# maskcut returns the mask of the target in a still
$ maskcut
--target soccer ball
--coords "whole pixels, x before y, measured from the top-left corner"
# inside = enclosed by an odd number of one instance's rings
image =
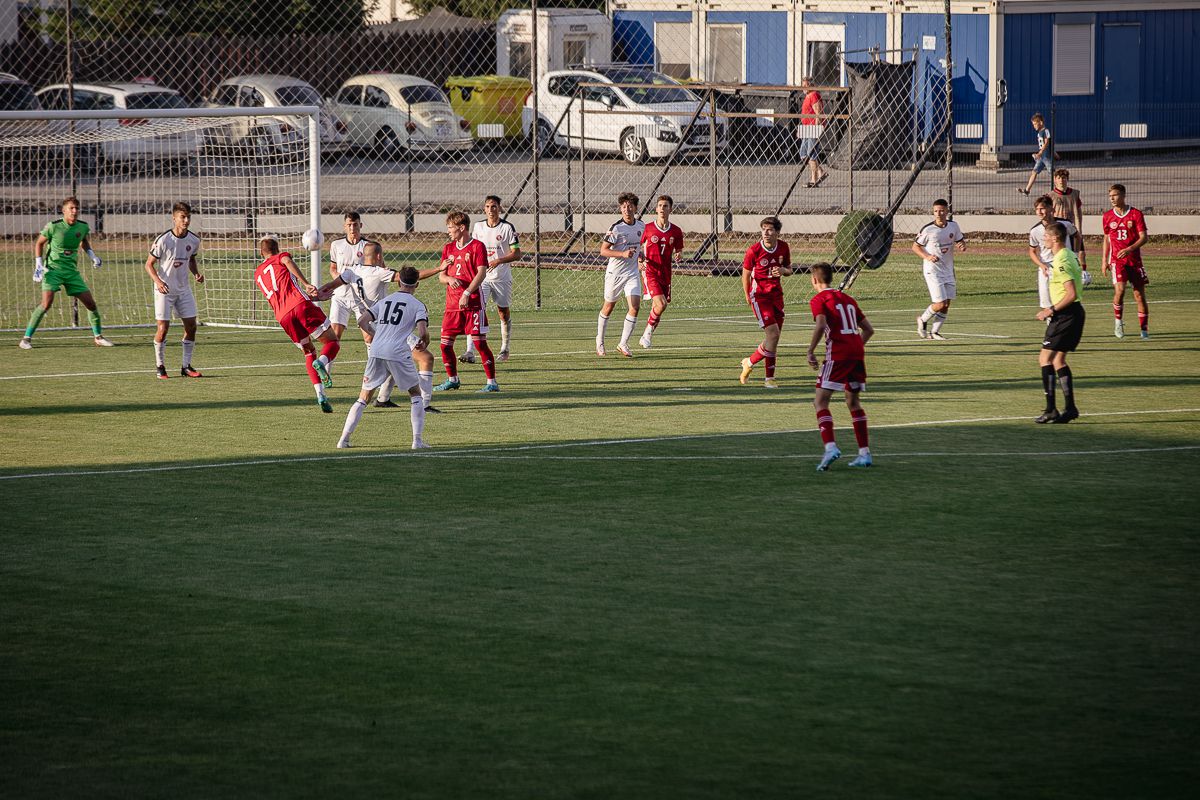
[[[1088,270],[1082,270],[1082,282],[1084,287],[1090,286],[1092,283],[1092,277]]]
[[[319,229],[309,229],[302,235],[302,243],[305,249],[312,251],[318,250],[323,243],[323,235]]]

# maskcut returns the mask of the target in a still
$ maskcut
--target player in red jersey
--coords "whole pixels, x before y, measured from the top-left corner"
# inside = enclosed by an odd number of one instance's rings
[[[669,222],[674,200],[666,194],[657,199],[656,207],[657,219],[645,227],[641,241],[644,264],[645,295],[652,298],[652,307],[646,328],[638,343],[647,350],[651,347],[651,338],[670,300],[672,257],[683,250],[683,231],[676,225]]]
[[[784,317],[784,298],[780,277],[794,273],[790,261],[790,250],[787,244],[778,239],[782,224],[777,217],[771,216],[760,221],[761,240],[750,246],[745,253],[742,271],[742,283],[746,298],[764,332],[764,339],[752,354],[741,362],[740,384],[746,384],[754,365],[765,360],[765,388],[779,388],[775,378],[776,354]]]
[[[815,349],[823,335],[826,341],[825,361],[820,370],[814,401],[819,430],[825,450],[816,470],[825,472],[832,462],[842,455],[835,442],[833,419],[828,409],[833,391],[844,391],[860,455],[848,464],[852,467],[868,467],[873,464],[868,444],[867,418],[858,397],[866,386],[865,353],[864,346],[875,331],[852,297],[832,287],[832,268],[827,262],[813,265],[811,272],[812,285],[817,293],[810,302],[815,324],[807,355],[808,364],[815,370],[818,366]]]
[[[312,301],[328,291],[328,284],[320,289],[308,282],[288,252],[281,252],[278,240],[268,236],[260,240],[259,249],[264,261],[255,269],[254,282],[271,306],[277,321],[292,340],[306,354],[306,369],[313,383],[318,403],[324,413],[332,413],[332,408],[323,389],[333,385],[327,367],[339,352],[339,343],[330,328],[330,322],[323,310]],[[319,339],[323,344],[320,357],[316,353],[312,338]],[[348,274],[347,282],[353,282],[353,276]]]
[[[446,228],[450,241],[443,247],[439,281],[446,285],[446,303],[441,327],[440,344],[447,380],[435,387],[434,391],[454,390],[460,387],[453,344],[456,336],[464,334],[472,338],[487,380],[485,386],[479,391],[484,393],[499,392],[493,354],[485,339],[488,328],[486,313],[479,289],[487,273],[489,261],[487,251],[483,243],[471,237],[469,216],[462,212],[452,212],[446,216]]]
[[[1112,184],[1108,194],[1112,209],[1104,213],[1102,220],[1104,234],[1102,260],[1102,270],[1105,277],[1112,268],[1114,286],[1113,309],[1115,318],[1114,335],[1118,338],[1124,338],[1123,308],[1126,284],[1131,282],[1138,309],[1138,316],[1141,338],[1148,339],[1148,307],[1145,290],[1149,280],[1144,268],[1140,251],[1149,238],[1143,213],[1138,209],[1127,205],[1125,201],[1126,188],[1121,184]]]

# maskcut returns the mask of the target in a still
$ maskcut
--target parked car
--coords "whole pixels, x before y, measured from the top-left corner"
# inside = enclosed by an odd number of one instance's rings
[[[458,151],[470,149],[474,143],[469,122],[455,113],[442,89],[428,81],[411,75],[395,74],[367,74],[349,78],[337,92],[332,106],[346,121],[354,147],[369,148],[387,157],[396,157],[407,151]]]
[[[54,152],[38,141],[25,144],[0,147],[0,170],[6,175],[37,175],[43,168],[48,157]],[[42,107],[30,84],[13,74],[0,72],[0,111],[41,111]],[[0,120],[0,140],[11,137],[35,137],[51,132],[48,122],[44,120]]]
[[[177,90],[147,82],[93,84],[77,83],[70,90],[66,84],[55,84],[39,89],[37,96],[43,107],[49,110],[139,110],[173,108],[187,108],[188,104]],[[102,154],[108,162],[127,162],[146,159],[163,162],[185,162],[199,150],[200,137],[194,130],[148,137],[110,139],[85,149],[85,159]],[[119,119],[81,120],[74,123],[74,130],[85,132],[145,125],[148,119],[132,117]],[[65,130],[65,123],[55,122],[54,129]],[[69,93],[74,95],[68,103]]]
[[[640,164],[651,158],[666,157],[678,147],[689,120],[699,107],[708,111],[708,106],[700,97],[672,78],[646,67],[619,65],[550,71],[539,80],[539,141],[549,143],[555,125],[562,116],[563,120],[553,137],[553,144],[599,152],[620,153],[629,163]],[[688,133],[680,152],[708,151],[709,146],[709,121],[703,114]],[[534,122],[531,98],[526,100],[522,121],[523,134],[530,138]],[[719,148],[727,142],[727,124],[720,118],[717,122]],[[582,82],[608,85],[583,87],[582,102],[577,96]]]
[[[302,79],[277,75],[244,75],[223,80],[211,93],[207,105],[211,107],[270,108],[286,106],[320,106],[319,126],[322,157],[335,157],[349,149],[349,138],[346,125],[324,101],[316,89]],[[209,134],[209,146],[250,147],[257,155],[268,156],[307,142],[308,129],[306,120],[294,117],[265,115],[257,118],[237,118],[233,124],[213,129]]]

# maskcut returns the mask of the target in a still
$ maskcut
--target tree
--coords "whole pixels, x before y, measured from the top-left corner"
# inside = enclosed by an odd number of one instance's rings
[[[416,13],[423,15],[439,6],[450,12],[459,16],[491,20],[497,19],[502,12],[515,8],[529,8],[529,0],[408,0]],[[586,8],[604,10],[605,0],[549,0],[554,8]]]

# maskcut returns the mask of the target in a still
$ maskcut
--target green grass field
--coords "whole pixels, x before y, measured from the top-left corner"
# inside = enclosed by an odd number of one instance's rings
[[[1083,418],[1067,426],[1033,426],[1041,402],[1032,296],[1014,276],[957,302],[941,343],[917,340],[912,320],[925,303],[912,293],[862,303],[879,332],[867,351],[874,468],[818,473],[803,283],[791,282],[777,392],[737,384],[738,362],[759,340],[746,308],[671,309],[650,351],[631,360],[593,355],[594,313],[520,313],[499,396],[479,396],[480,368],[464,369],[464,390],[435,400],[445,413],[428,418],[429,453],[409,452],[408,411],[368,410],[348,452],[333,449],[365,358],[361,341],[346,344],[335,368],[334,415],[318,412],[297,351],[279,331],[201,329],[195,360],[205,379],[155,381],[148,329],[111,330],[118,347],[99,351],[85,332],[45,331],[25,353],[12,332],[0,336],[0,413],[5,455],[0,474],[0,796],[645,797],[1185,797],[1200,775],[1199,584],[1200,284],[1195,258],[1155,259],[1151,341],[1113,339],[1107,288],[1086,291],[1089,319],[1082,349],[1071,358]],[[980,257],[964,261],[961,284],[1016,268]],[[847,411],[834,406],[840,445],[854,452]],[[180,367],[176,325],[167,364]]]

